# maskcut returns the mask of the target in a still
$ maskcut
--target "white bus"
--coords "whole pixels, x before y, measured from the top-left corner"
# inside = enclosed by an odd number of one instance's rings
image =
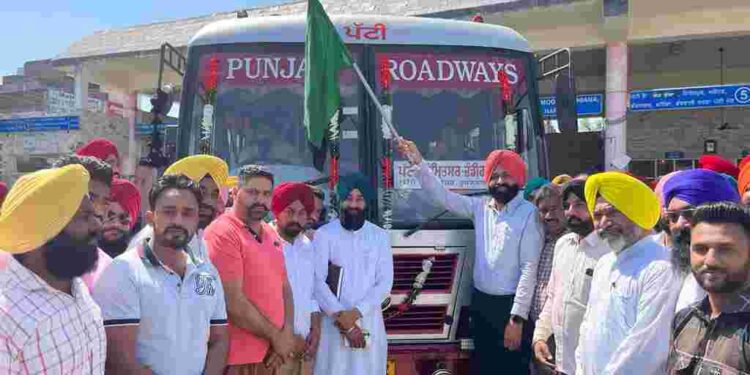
[[[527,162],[531,176],[547,175],[546,149],[537,86],[537,62],[527,41],[512,29],[495,25],[439,19],[364,15],[330,17],[376,93],[383,96],[383,85],[390,85],[393,122],[401,136],[415,141],[446,186],[465,193],[486,190],[482,177],[483,160],[491,150],[501,148],[517,150]],[[182,92],[178,148],[180,157],[200,152],[203,119],[214,124],[210,137],[211,152],[227,161],[233,174],[244,164],[262,164],[274,171],[277,182],[314,180],[327,174],[314,168],[303,125],[305,15],[224,20],[206,26],[190,40]],[[468,312],[474,242],[472,222],[446,214],[424,225],[427,220],[443,211],[418,191],[419,186],[398,154],[394,155],[389,166],[394,190],[391,220],[395,278],[388,315],[404,300],[422,266],[423,259],[435,258],[422,292],[404,313],[386,321],[389,338],[389,374],[430,374],[443,369],[443,374],[466,373],[470,348]],[[351,70],[341,73],[342,108],[339,173],[361,172],[382,190],[384,180],[381,165],[385,150],[380,115]],[[382,200],[370,202],[369,219],[382,225],[384,208]],[[421,224],[423,229],[406,238],[405,232]],[[503,80],[510,99],[503,102]]]

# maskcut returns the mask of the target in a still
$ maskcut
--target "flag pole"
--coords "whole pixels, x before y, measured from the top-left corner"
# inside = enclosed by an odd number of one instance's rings
[[[352,59],[352,65],[359,79],[370,97],[375,104],[377,108],[381,115],[381,117],[388,127],[391,133],[395,139],[402,139],[398,133],[392,123],[390,116],[387,115],[382,105],[370,86],[366,80],[357,63]]]

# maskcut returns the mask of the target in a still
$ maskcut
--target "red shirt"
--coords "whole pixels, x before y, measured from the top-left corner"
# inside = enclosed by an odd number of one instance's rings
[[[241,220],[230,210],[219,217],[205,230],[204,238],[208,246],[208,254],[224,282],[236,280],[242,280],[244,296],[275,326],[280,329],[283,327],[285,314],[283,294],[283,286],[287,279],[282,243],[274,229],[263,222],[259,242]],[[268,341],[234,325],[230,316],[229,323],[229,333],[230,343],[228,359],[228,365],[262,363],[270,345]]]

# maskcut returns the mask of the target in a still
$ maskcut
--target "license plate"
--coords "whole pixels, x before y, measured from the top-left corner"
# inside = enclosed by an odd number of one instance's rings
[[[396,362],[392,360],[389,360],[387,363],[387,370],[386,375],[395,375],[396,373]]]

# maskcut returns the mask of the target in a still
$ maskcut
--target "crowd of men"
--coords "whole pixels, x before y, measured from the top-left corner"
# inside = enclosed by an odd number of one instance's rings
[[[361,174],[342,176],[333,192],[341,203],[339,217],[325,224],[324,191],[298,182],[282,182],[261,165],[244,165],[233,178],[225,161],[210,155],[196,155],[176,161],[158,179],[129,181],[120,177],[118,148],[101,137],[56,162],[53,167],[23,176],[10,188],[0,185],[0,373],[15,374],[336,374],[386,374],[387,339],[381,304],[393,285],[393,260],[388,232],[365,219],[367,206],[376,200],[375,188]],[[434,174],[413,142],[399,139],[398,150],[410,162],[425,197],[475,224],[475,247],[470,318],[474,348],[471,360],[471,374],[702,374],[750,372],[750,208],[750,162],[736,166],[715,156],[702,157],[700,168],[675,172],[661,178],[654,188],[622,171],[530,180],[522,157],[510,150],[495,150],[486,158],[484,176],[490,197],[470,197],[448,190]]]

